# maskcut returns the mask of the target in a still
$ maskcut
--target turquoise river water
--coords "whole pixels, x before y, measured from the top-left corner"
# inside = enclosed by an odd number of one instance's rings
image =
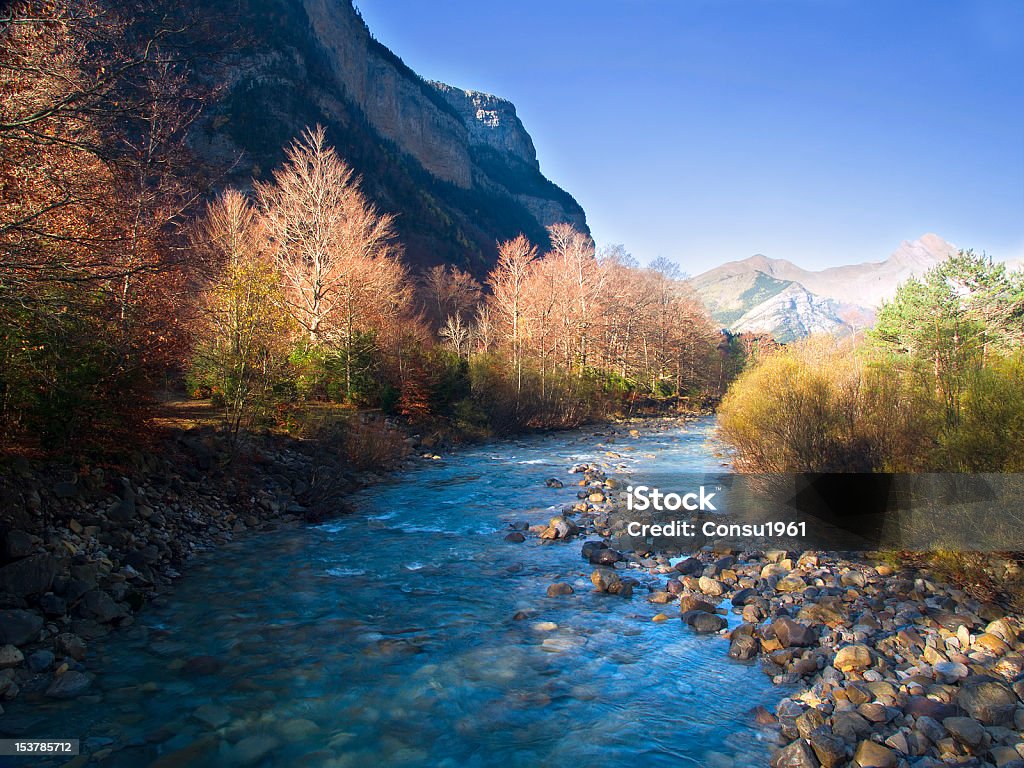
[[[575,502],[574,462],[602,461],[615,476],[723,471],[710,420],[613,438],[589,430],[494,443],[465,450],[405,473],[395,481],[364,490],[354,497],[355,514],[326,524],[251,536],[200,556],[170,594],[144,610],[133,625],[90,644],[89,668],[97,673],[94,696],[33,706],[31,738],[80,738],[86,751],[105,750],[102,766],[443,766],[720,766],[766,765],[769,745],[760,739],[749,712],[758,704],[772,708],[780,695],[756,667],[727,659],[725,639],[696,635],[674,616],[664,623],[650,621],[658,609],[639,590],[632,600],[593,593],[579,543],[504,542],[510,521],[542,522],[563,504]],[[547,599],[544,591],[554,580],[571,582],[577,594]],[[561,478],[565,489],[545,488],[547,477]]]

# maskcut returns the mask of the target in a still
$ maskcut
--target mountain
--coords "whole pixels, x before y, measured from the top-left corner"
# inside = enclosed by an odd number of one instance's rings
[[[873,324],[875,311],[882,300],[891,298],[899,284],[913,275],[920,275],[957,251],[955,247],[936,235],[926,234],[914,241],[905,241],[885,260],[830,268],[818,271],[806,270],[785,259],[772,259],[760,254],[738,261],[729,262],[693,278],[692,283],[717,322],[737,333],[747,331],[771,333],[779,342],[786,342],[815,333],[824,332],[842,336]]]
[[[227,82],[216,102],[207,109],[193,149],[212,166],[223,171],[222,183],[241,185],[253,177],[264,178],[283,160],[283,148],[307,126],[320,122],[327,129],[328,139],[363,178],[364,189],[382,210],[398,213],[397,226],[409,263],[415,268],[450,262],[482,276],[496,259],[496,241],[524,233],[541,246],[547,245],[546,226],[564,220],[588,232],[585,213],[572,196],[543,176],[532,140],[511,103],[498,97],[425,80],[373,37],[351,0],[238,0],[234,22],[240,42],[219,63],[218,78]]]

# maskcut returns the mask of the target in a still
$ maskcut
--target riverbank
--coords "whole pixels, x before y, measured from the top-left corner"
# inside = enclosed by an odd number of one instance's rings
[[[131,452],[116,467],[9,459],[0,477],[0,701],[27,698],[72,699],[91,691],[96,677],[84,665],[92,641],[133,624],[137,614],[148,601],[170,589],[197,553],[250,535],[299,525],[343,512],[348,494],[382,479],[385,474],[355,470],[332,444],[277,435],[244,435],[237,443],[210,426],[168,432],[156,450]],[[406,440],[410,451],[419,447],[418,437]],[[0,732],[9,732],[0,716]]]
[[[581,556],[591,565],[594,590],[614,598],[642,599],[650,603],[650,620],[668,626],[680,621],[696,634],[721,635],[721,652],[737,662],[756,666],[786,692],[774,713],[762,709],[750,713],[779,745],[771,761],[772,768],[895,768],[899,766],[986,765],[1024,767],[1024,619],[1003,605],[978,599],[960,588],[941,582],[927,569],[898,566],[865,556],[823,552],[701,550],[684,559],[614,549],[616,513],[624,509],[623,480],[596,464],[572,467],[579,480],[578,502],[531,532],[543,539],[566,540],[595,536],[582,545]],[[557,581],[547,589],[549,598],[573,593],[571,585]],[[994,568],[1017,569],[1015,561],[991,561]]]

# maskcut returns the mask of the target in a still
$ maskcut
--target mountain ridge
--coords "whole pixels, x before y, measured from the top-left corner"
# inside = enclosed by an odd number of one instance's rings
[[[770,333],[778,341],[785,343],[820,331],[842,336],[871,325],[880,302],[891,297],[900,283],[912,276],[919,276],[957,251],[956,247],[932,232],[912,241],[905,240],[886,259],[831,267],[821,270],[807,270],[786,259],[775,259],[759,254],[723,264],[694,277],[691,282],[708,307],[714,319],[732,331]]]
[[[226,55],[219,75],[225,82],[222,95],[206,112],[194,147],[210,166],[224,175],[218,183],[245,187],[252,178],[263,179],[283,160],[284,148],[308,126],[319,123],[325,126],[329,140],[362,178],[364,190],[381,210],[397,214],[396,226],[410,266],[416,270],[439,264],[454,264],[482,277],[496,260],[497,242],[523,233],[540,246],[547,246],[547,225],[565,221],[589,234],[585,212],[572,196],[542,175],[532,140],[511,103],[499,97],[426,80],[406,65],[399,56],[375,39],[351,0],[239,0],[236,16],[240,44]]]

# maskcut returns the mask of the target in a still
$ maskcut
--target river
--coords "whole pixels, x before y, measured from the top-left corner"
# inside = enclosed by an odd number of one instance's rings
[[[464,450],[356,494],[354,515],[322,525],[289,529],[246,538],[200,556],[171,593],[144,609],[133,625],[92,644],[88,667],[97,673],[96,694],[73,701],[33,704],[32,738],[80,738],[89,751],[112,749],[103,766],[188,765],[333,766],[608,766],[744,766],[766,763],[770,745],[760,740],[749,713],[758,704],[772,708],[781,694],[754,665],[729,661],[722,638],[696,635],[675,617],[676,607],[647,604],[642,589],[631,600],[593,593],[579,543],[543,543],[531,535],[522,545],[503,541],[510,521],[541,522],[576,496],[570,466],[582,461],[603,462],[614,475],[722,472],[711,419],[611,439],[594,429],[493,443]],[[548,599],[544,591],[553,581],[569,581],[576,594]],[[650,621],[660,608],[673,615],[666,623]],[[564,489],[545,488],[547,477],[561,478]]]

